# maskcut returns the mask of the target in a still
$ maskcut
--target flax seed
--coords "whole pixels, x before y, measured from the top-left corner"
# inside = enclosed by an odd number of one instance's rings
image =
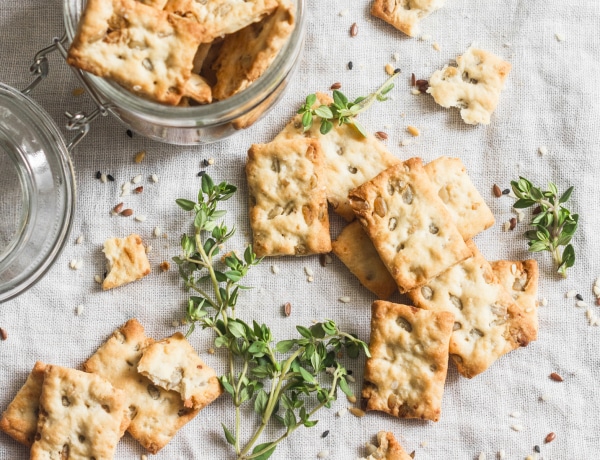
[[[382,140],[387,140],[388,138],[388,134],[382,131],[378,131],[374,134],[377,139]]]
[[[289,317],[291,315],[291,311],[292,307],[290,302],[286,302],[284,305],[284,310],[285,316]]]
[[[138,194],[143,192],[143,186],[138,186],[140,187],[136,187],[134,190],[135,193],[139,193]]]
[[[350,35],[351,37],[355,37],[356,36],[358,32],[358,28],[357,23],[353,23],[350,29]]]
[[[413,126],[409,125],[407,128],[407,130],[412,136],[417,137],[421,134],[420,133],[419,129]]]
[[[556,434],[554,432],[549,432],[545,438],[545,443],[549,443],[553,441],[556,437]]]
[[[114,212],[118,214],[119,213],[120,213],[123,208],[124,204],[122,201],[121,203],[117,204],[113,209]]]
[[[330,88],[332,90],[337,90],[341,88],[342,86],[340,82],[336,82],[332,84]]]
[[[80,95],[84,94],[85,90],[84,88],[79,87],[74,89],[73,88],[72,94],[77,97],[78,96],[82,96]]]
[[[128,208],[124,210],[119,214],[124,217],[128,217],[133,215],[133,210]]]
[[[554,381],[561,382],[563,381],[563,378],[557,373],[554,372],[550,374],[550,378]]]
[[[499,197],[502,196],[502,192],[500,188],[497,184],[494,184],[493,189],[493,193],[495,197]]]
[[[0,328],[0,336],[2,340],[7,340],[8,336],[8,334],[6,330],[2,328]]]

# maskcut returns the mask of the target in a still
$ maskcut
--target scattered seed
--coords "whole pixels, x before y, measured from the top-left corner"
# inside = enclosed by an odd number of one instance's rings
[[[161,231],[160,227],[155,227],[153,233],[153,234],[155,237],[159,237],[161,233],[162,229]]]
[[[413,88],[416,84],[416,77],[414,73],[412,73],[411,76],[411,85]]]
[[[416,86],[418,89],[420,93],[426,93],[428,88],[429,88],[429,84],[427,80],[416,80]]]
[[[357,399],[356,396],[352,395],[353,396],[347,396],[347,400],[351,403],[353,404],[356,403]]]
[[[313,282],[314,280],[313,276],[308,276],[307,279],[308,282]]]
[[[493,193],[495,197],[499,197],[502,196],[502,191],[498,185],[496,184],[494,184],[493,189]]]
[[[416,95],[420,95],[421,93],[420,89],[414,88],[411,90],[411,94]]]
[[[555,33],[555,37],[558,42],[561,42],[565,40],[565,36],[563,34],[559,33]]]
[[[209,158],[208,161],[208,165],[213,165],[215,163],[215,159],[213,158]]]
[[[339,417],[343,417],[347,413],[347,409],[343,408],[341,409],[335,414]]]
[[[547,147],[543,145],[544,146],[540,146],[538,150],[539,155],[542,156],[546,155],[548,153],[548,149]]]
[[[340,82],[336,82],[332,84],[330,88],[332,90],[336,90],[341,88],[342,86]]]
[[[576,306],[579,307],[584,308],[588,307],[588,304],[584,301],[580,300],[576,302]]]
[[[141,460],[146,460],[148,459],[147,455],[143,454],[141,456]]]
[[[428,41],[432,39],[431,35],[427,34],[425,34],[420,37],[421,42],[422,41]]]
[[[502,448],[498,453],[498,458],[501,460],[503,460],[505,457],[505,452]]]
[[[99,284],[102,284],[102,280],[103,282],[101,275],[96,274],[94,277],[95,281]]]
[[[131,138],[133,137],[133,132],[129,129],[127,129],[126,132],[127,136]]]
[[[80,244],[83,243],[84,239],[84,237],[85,236],[81,235],[76,239],[76,244]]]
[[[210,348],[206,351],[210,354],[214,354],[215,353],[215,349],[214,348]]]
[[[515,229],[517,223],[517,219],[513,217],[514,218],[511,218],[509,222],[510,224],[509,228],[510,230],[514,230],[514,227]]]
[[[511,417],[516,418],[520,418],[521,414],[519,411],[513,411],[510,415]]]
[[[545,443],[549,443],[553,441],[556,437],[556,434],[554,432],[549,432],[545,438]]]
[[[541,303],[542,306],[546,306],[548,305],[548,301],[547,298],[543,297],[545,298],[542,298]]]
[[[440,51],[441,47],[440,46],[437,42],[434,42],[432,45],[433,49],[437,51]]]
[[[349,61],[347,65],[348,70],[352,70],[353,68],[353,62],[351,61]]]
[[[304,270],[307,276],[313,276],[314,274],[313,270],[312,269],[308,267],[304,267]]]
[[[374,134],[377,139],[382,140],[386,140],[388,139],[388,135],[384,132],[382,131],[378,131]]]
[[[558,373],[554,372],[550,374],[550,378],[554,381],[561,382],[563,381],[563,379]]]
[[[285,316],[289,317],[291,315],[291,311],[292,307],[290,302],[286,302],[284,305],[284,310]]]
[[[349,12],[349,10],[347,9],[343,9],[345,10],[341,10],[338,14],[340,14],[338,15],[343,17],[346,16]]]
[[[78,305],[76,309],[76,315],[79,316],[83,313],[84,305]]]
[[[153,247],[151,245],[147,245],[145,249],[145,253],[148,254],[152,252]]]
[[[164,272],[168,271],[170,268],[170,263],[168,261],[164,261],[160,263],[160,269]]]
[[[96,180],[97,179],[100,179],[102,175],[103,174],[99,171],[97,171],[95,175]]]
[[[548,401],[550,397],[548,394],[543,394],[540,396],[540,400],[543,401]]]
[[[69,264],[69,266],[71,269],[75,269],[74,268],[77,263],[78,262],[74,259],[72,259]]]
[[[522,431],[523,427],[522,425],[518,424],[514,424],[510,427],[515,431]]]
[[[100,179],[100,180],[102,183],[106,183],[107,181],[107,176],[103,173],[102,172]]]
[[[420,133],[419,129],[413,126],[409,125],[407,128],[407,130],[412,136],[417,137],[421,134]]]
[[[205,175],[205,171],[201,171],[196,174],[198,175],[196,176],[201,177]]]
[[[343,303],[349,303],[351,301],[350,297],[346,296],[343,296],[338,299],[338,300]]]
[[[564,295],[568,298],[572,298],[576,296],[577,292],[576,290],[570,290]]]
[[[134,159],[135,163],[139,164],[140,163],[144,160],[146,153],[146,152],[144,149],[136,154]]]
[[[72,92],[73,96],[82,96],[80,95],[84,94],[85,90],[84,88],[79,87],[74,89],[73,90]]]
[[[329,451],[327,450],[322,450],[324,451],[320,451],[317,456],[319,458],[328,458],[329,456]]]
[[[541,451],[541,450],[539,445],[535,445],[534,447],[534,451],[537,453],[540,453]]]
[[[505,222],[503,225],[503,231],[509,231],[510,226],[510,222]]]
[[[507,188],[503,190],[502,193],[504,195],[508,195],[510,193],[510,189]]]
[[[109,174],[106,176],[109,181],[114,182],[115,180],[115,178],[110,174]]]
[[[277,274],[279,273],[279,269],[278,266],[274,265],[272,265],[271,268],[271,270],[273,274]]]
[[[401,146],[405,146],[410,145],[411,141],[410,139],[403,139],[400,143]]]
[[[478,460],[486,460],[486,455],[483,451],[481,454],[480,452],[480,456],[479,454]]]
[[[535,460],[534,456],[530,455],[529,455],[524,459],[527,460]]]
[[[146,221],[147,217],[144,215],[137,215],[135,218],[135,220],[139,222],[143,222]]]
[[[142,179],[142,175],[140,174],[141,175],[137,175],[130,181],[134,184],[135,184],[139,183]]]
[[[124,204],[123,202],[119,202],[113,209],[113,211],[118,214],[119,213],[120,213],[123,208]]]
[[[330,431],[328,430],[327,430],[323,432],[321,436],[323,438],[327,437],[329,435]]]
[[[358,418],[363,417],[366,413],[362,409],[355,407],[351,407],[347,409],[351,414]]]
[[[159,180],[157,175],[156,174],[152,174],[151,176],[151,180],[155,183],[159,182],[157,181]]]
[[[583,296],[581,294],[577,293],[575,297],[579,300],[581,301],[583,300]]]
[[[357,23],[353,23],[350,29],[350,35],[351,37],[355,37],[356,36],[358,32],[358,28]]]
[[[82,267],[83,263],[83,260],[78,260],[80,261],[77,261],[73,268],[74,270],[78,270]]]
[[[133,210],[128,208],[124,210],[119,214],[124,217],[128,217],[132,215],[133,215]]]
[[[349,382],[354,383],[356,381],[354,377],[352,375],[348,374],[346,377],[346,378]]]
[[[138,193],[138,194],[143,192],[143,186],[139,186],[134,189],[135,194],[136,193]]]
[[[385,66],[385,70],[388,75],[393,75],[394,73],[394,67],[389,63],[388,62]]]
[[[8,336],[8,334],[6,330],[2,328],[0,328],[0,336],[2,340],[7,340]]]
[[[523,212],[519,210],[515,210],[515,211],[517,215],[517,220],[518,222],[522,222],[524,218],[524,214]]]

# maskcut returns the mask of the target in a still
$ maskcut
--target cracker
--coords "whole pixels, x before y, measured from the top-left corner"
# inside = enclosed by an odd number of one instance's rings
[[[183,334],[177,332],[171,337],[154,343],[145,348],[137,367],[139,373],[147,377],[156,385],[168,391],[172,390],[180,393],[185,407],[200,410],[219,396],[222,392],[221,386],[214,370],[205,364],[196,353]]]
[[[39,399],[42,389],[46,365],[38,360],[35,364],[24,385],[18,392],[13,401],[9,404],[0,421],[0,430],[4,432],[20,443],[29,446],[34,442],[37,427]]]
[[[362,396],[366,403],[366,409],[386,412],[394,416],[404,418],[417,418],[438,421],[441,411],[441,403],[447,371],[448,355],[448,345],[452,331],[454,317],[451,313],[443,311],[437,312],[424,310],[409,306],[383,301],[375,301],[372,306],[370,347],[371,357],[366,360]]]
[[[106,290],[114,288],[134,281],[142,278],[150,273],[150,265],[141,239],[137,234],[132,234],[125,238],[112,238],[105,241],[103,250],[107,260],[107,275],[102,284],[102,288]]]
[[[281,2],[274,12],[259,22],[254,23],[235,33],[225,37],[221,52],[214,65],[217,78],[217,82],[213,90],[215,98],[219,100],[225,99],[241,91],[249,86],[263,74],[276,57],[288,39],[294,28],[295,22],[295,6],[289,1],[285,0]]]
[[[304,255],[331,252],[331,245],[325,188],[322,180],[323,174],[323,161],[321,149],[317,141],[308,139],[279,140],[266,144],[253,144],[248,153],[248,161],[246,165],[250,202],[250,223],[254,238],[254,250],[259,257],[278,255]]]
[[[391,296],[397,289],[396,283],[383,263],[370,239],[361,226],[359,222],[355,221],[345,227],[335,241],[332,241],[332,249],[334,253],[359,280],[361,284],[375,294],[378,298],[384,300]]]
[[[383,262],[388,269],[402,293],[422,285],[452,266],[471,255],[451,217],[426,174],[419,158],[412,158],[399,165],[389,168],[370,181],[351,191],[349,195],[350,204],[373,243]]]
[[[185,83],[190,78],[194,55],[202,39],[204,30],[202,26],[193,21],[159,10],[133,0],[89,0],[79,24],[79,29],[68,52],[67,63],[101,77],[110,78],[134,93],[166,104],[177,105],[184,92]]]
[[[384,170],[402,161],[388,151],[387,147],[370,133],[364,138],[353,126],[346,124],[339,126],[335,123],[333,129],[326,135],[321,135],[318,120],[313,125],[308,131],[304,132],[301,120],[301,115],[297,115],[274,140],[305,137],[314,138],[318,140],[324,153],[325,176],[324,177],[328,200],[335,212],[350,221],[356,218],[348,201],[348,194],[351,190],[372,179]],[[318,92],[316,106],[323,104],[328,105],[334,101],[327,95]]]
[[[131,319],[114,333],[84,364],[84,370],[100,375],[125,392],[127,403],[130,413],[131,423],[127,430],[137,441],[149,451],[155,454],[171,440],[178,430],[195,417],[199,411],[186,409],[178,392],[164,390],[154,385],[149,379],[138,373],[137,366],[144,348],[154,342],[151,338],[146,337],[142,326],[136,319]]]
[[[124,393],[99,376],[76,370],[48,364],[45,370],[39,403],[39,416],[36,437],[31,449],[31,460],[68,459],[112,459],[118,442],[123,435],[129,421],[126,398]]]
[[[278,0],[212,0],[208,1],[188,0],[168,0],[164,10],[183,17],[193,19],[203,26],[204,30],[202,41],[206,43],[220,36],[234,33],[255,22],[259,21],[276,9],[278,5]]]
[[[444,4],[446,0],[375,0],[371,9],[371,14],[376,17],[382,19],[404,33],[413,37],[420,33],[419,23],[425,18],[435,11],[441,8]]]
[[[528,340],[532,341],[537,339],[537,330],[538,326],[537,309],[538,304],[537,300],[538,282],[539,274],[537,262],[532,259],[522,261],[511,261],[503,260],[491,262],[492,268],[499,282],[512,296],[524,319],[524,325],[528,324],[527,336]]]
[[[365,458],[360,460],[410,460],[413,458],[408,454],[407,454],[391,432],[381,431],[377,433],[377,439],[379,446],[372,454]]]
[[[430,78],[427,92],[431,94],[437,103],[445,108],[458,107],[462,118],[467,124],[489,124],[491,115],[496,108],[506,79],[511,69],[511,64],[504,61],[499,57],[481,49],[470,47],[463,55],[457,57],[457,67],[451,66],[446,66],[441,70],[434,72]]]
[[[493,214],[471,181],[461,160],[457,158],[440,157],[424,166],[429,178],[436,188],[438,195],[446,206],[463,238],[468,240],[493,225],[495,221]]]
[[[184,93],[187,98],[191,99],[200,104],[207,104],[212,102],[212,88],[204,78],[199,75],[192,74],[186,85],[184,89]]]
[[[137,0],[138,2],[143,3],[156,9],[161,10],[166,6],[167,0]]]
[[[198,48],[194,56],[193,60],[193,64],[192,73],[195,74],[200,74],[202,70],[203,65],[209,55],[212,44],[212,43],[202,43]]]
[[[470,240],[468,244],[474,256],[450,269],[421,288],[408,292],[415,305],[428,310],[453,312],[455,319],[454,329],[450,343],[450,355],[457,367],[460,374],[468,378],[472,378],[484,371],[502,355],[521,346],[525,346],[535,338],[535,329],[524,312],[515,304],[512,297],[497,280],[490,265],[479,252],[476,246]]]

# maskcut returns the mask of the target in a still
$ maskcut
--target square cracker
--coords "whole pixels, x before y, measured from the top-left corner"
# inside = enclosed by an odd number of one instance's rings
[[[522,261],[513,261],[503,260],[491,262],[492,268],[501,285],[510,293],[524,318],[524,322],[530,325],[529,333],[529,340],[536,340],[538,324],[537,311],[538,280],[539,274],[537,262],[532,259]]]
[[[334,124],[334,128],[325,136],[320,133],[319,123],[315,121],[310,129],[304,132],[301,120],[301,115],[297,115],[274,140],[305,137],[317,139],[320,143],[324,154],[324,177],[328,200],[335,212],[349,221],[354,219],[355,215],[348,201],[348,193],[354,188],[372,179],[386,169],[402,162],[389,152],[385,145],[369,133],[365,138],[352,126],[347,124],[340,125]],[[334,101],[325,93],[317,93],[316,107],[322,104],[328,105]]]
[[[425,171],[419,158],[412,158],[399,165],[389,168],[370,181],[351,191],[349,195],[350,204],[373,243],[382,260],[403,293],[422,285],[452,266],[470,256],[471,254],[445,206],[437,194]]]
[[[102,289],[107,290],[120,286],[142,278],[150,273],[150,265],[145,250],[145,248],[139,235],[133,234],[125,238],[112,238],[105,241],[103,251],[107,259],[107,263],[108,273],[102,284]]]
[[[413,37],[420,33],[419,22],[433,12],[441,8],[444,4],[446,0],[375,0],[371,9],[371,14],[376,17],[382,19],[404,33]]]
[[[380,446],[372,454],[365,458],[360,460],[412,460],[411,456],[407,454],[391,432],[381,431],[377,435],[377,440]]]
[[[13,401],[9,404],[0,421],[0,429],[7,434],[20,443],[26,445],[31,446],[34,440],[37,429],[39,399],[41,394],[46,366],[43,362],[36,362],[23,387],[19,390]]]
[[[178,392],[162,390],[136,370],[144,348],[154,342],[151,338],[146,337],[143,326],[135,319],[131,319],[115,332],[84,364],[85,370],[99,375],[107,379],[116,387],[124,391],[130,413],[131,422],[127,431],[150,452],[155,454],[169,442],[179,429],[195,417],[199,411],[186,409]]]
[[[530,320],[529,313],[525,313],[514,301],[512,297],[498,281],[490,265],[479,252],[473,242],[467,242],[474,255],[431,281],[427,285],[408,293],[416,305],[427,310],[452,312],[455,317],[454,329],[450,343],[450,356],[457,366],[459,373],[465,377],[471,378],[483,372],[502,355],[521,346],[525,346],[536,337],[537,324],[533,324]]]
[[[219,100],[225,99],[245,89],[262,75],[274,60],[287,41],[294,28],[295,20],[295,6],[288,0],[283,0],[274,12],[260,21],[252,24],[233,34],[226,36],[219,56],[214,64],[217,78],[217,82],[213,90],[215,98]]]
[[[433,73],[429,80],[429,87],[427,92],[431,94],[437,103],[445,108],[458,107],[462,118],[467,124],[489,124],[491,115],[496,108],[506,79],[511,69],[511,64],[504,61],[496,55],[480,49],[470,47],[463,55],[457,57],[457,67],[447,66]]]
[[[370,239],[363,229],[359,222],[355,221],[345,227],[335,241],[332,241],[332,249],[334,253],[359,280],[361,284],[375,294],[380,299],[385,300],[390,296],[398,289],[396,283],[383,263]]]
[[[164,10],[183,17],[193,19],[203,26],[204,30],[202,41],[206,43],[218,37],[234,33],[255,22],[259,21],[276,9],[279,2],[274,0],[168,0]]]
[[[495,221],[493,214],[471,181],[461,160],[457,158],[440,157],[424,166],[429,178],[436,188],[438,195],[446,206],[463,238],[467,240],[493,225]]]
[[[253,144],[248,153],[246,168],[250,201],[250,223],[254,238],[254,250],[259,257],[270,255],[304,255],[331,252],[331,245],[325,188],[323,182],[323,157],[319,142],[309,139],[294,139],[288,140],[274,141],[268,144]]]
[[[79,24],[79,29],[69,50],[67,62],[76,67],[102,77],[110,78],[134,93],[166,104],[177,105],[183,94],[186,82],[190,78],[194,55],[200,43],[204,31],[203,27],[195,22],[151,7],[133,0],[89,0]]]
[[[147,377],[156,385],[168,391],[173,390],[180,393],[185,407],[200,410],[218,397],[222,392],[221,386],[214,370],[203,362],[182,333],[177,332],[172,336],[163,340],[155,342],[144,349],[137,367],[139,373]]]
[[[448,355],[448,346],[454,320],[452,313],[443,311],[435,312],[404,305],[383,301],[375,301],[372,305],[370,348],[371,357],[366,360],[362,398],[366,400],[366,409],[383,411],[400,418],[417,418],[438,421],[441,411],[441,403],[447,371]]]
[[[48,364],[45,370],[39,403],[39,414],[37,432],[31,451],[31,460],[68,459],[112,459],[117,444],[129,423],[127,404],[124,393],[99,376],[76,370]]]

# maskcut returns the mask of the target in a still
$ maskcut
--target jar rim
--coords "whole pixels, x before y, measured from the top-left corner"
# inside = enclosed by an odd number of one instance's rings
[[[255,81],[247,88],[222,101],[217,101],[204,105],[185,107],[167,105],[137,96],[121,86],[106,79],[84,72],[85,77],[89,80],[95,89],[106,98],[108,104],[112,104],[117,108],[132,112],[148,121],[165,126],[179,127],[186,124],[186,120],[191,125],[199,127],[224,124],[244,115],[265,100],[279,85],[293,68],[294,60],[290,58],[297,54],[297,49],[303,45],[305,28],[305,0],[292,0],[296,6],[296,21],[294,29],[284,46],[262,76]],[[72,42],[77,30],[78,12],[74,10],[76,4],[80,4],[86,0],[65,0],[63,12],[65,25],[68,41]]]

